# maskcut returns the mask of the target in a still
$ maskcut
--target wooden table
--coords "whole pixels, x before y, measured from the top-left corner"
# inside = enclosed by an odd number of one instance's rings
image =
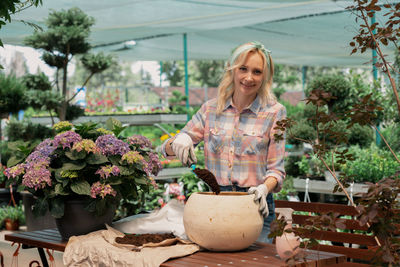
[[[228,266],[232,267],[237,266],[253,267],[260,266],[286,266],[284,262],[276,255],[275,245],[257,242],[245,250],[238,252],[218,252],[202,251],[185,257],[172,259],[160,265],[163,267],[183,267],[192,266],[211,267]],[[5,235],[5,240],[22,244],[26,248],[37,248],[44,267],[49,267],[44,250],[49,249],[64,252],[67,242],[62,240],[60,235],[57,229],[47,229],[38,231],[26,232],[22,232]],[[344,255],[312,250],[308,250],[306,258],[308,262],[299,261],[295,266],[311,266],[320,267],[338,263],[345,262],[346,258]]]
[[[41,230],[29,232],[21,232],[10,234],[5,234],[5,240],[13,242],[22,244],[22,248],[37,248],[40,257],[42,262],[43,267],[49,267],[45,253],[44,249],[54,250],[64,252],[67,242],[68,241],[63,241],[57,229],[47,229],[45,230]]]
[[[229,267],[234,266],[251,267],[264,266],[288,266],[279,257],[276,252],[275,245],[258,242],[255,242],[254,244],[244,251],[234,252],[212,252],[208,251],[198,252],[189,256],[170,260],[160,265],[160,267],[184,267],[188,266],[215,267]],[[325,252],[321,252],[314,250],[309,250],[306,254],[307,263],[301,260],[290,266],[294,266],[298,267],[303,266],[311,266],[320,267],[345,262],[347,258],[343,255]]]

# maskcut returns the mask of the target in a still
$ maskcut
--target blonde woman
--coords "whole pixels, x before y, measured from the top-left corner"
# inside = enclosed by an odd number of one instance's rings
[[[243,191],[255,195],[255,199],[260,205],[260,211],[264,216],[264,228],[258,240],[264,242],[272,242],[268,238],[269,226],[275,215],[273,197],[271,193],[280,191],[285,174],[284,163],[285,141],[278,141],[274,138],[276,122],[286,116],[285,107],[276,101],[271,89],[274,69],[271,52],[258,42],[248,42],[234,49],[227,63],[224,75],[218,89],[218,98],[207,101],[185,126],[177,136],[168,140],[163,144],[162,149],[165,156],[177,156],[185,166],[197,162],[193,147],[204,140],[205,167],[214,174],[222,191],[231,191],[233,187],[238,191]]]

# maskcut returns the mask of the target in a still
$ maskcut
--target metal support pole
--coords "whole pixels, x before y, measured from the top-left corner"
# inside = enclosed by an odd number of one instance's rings
[[[376,49],[372,49],[372,63],[373,73],[373,77],[374,85],[378,78],[378,70],[376,66],[377,60],[377,54]],[[378,132],[376,131],[375,135],[376,137],[376,145],[379,146],[381,142],[381,138]],[[371,18],[371,25],[375,23],[376,21],[375,13],[373,10],[373,15]],[[376,127],[378,131],[379,129],[380,131],[380,124],[378,120]],[[372,32],[375,36],[376,32],[376,29],[375,28]]]
[[[306,66],[302,66],[302,97],[304,100],[305,96],[305,88],[307,75],[307,71],[308,67]]]
[[[187,35],[185,32],[183,35],[183,39],[184,57],[184,61],[185,79],[185,94],[187,98],[186,101],[186,105],[187,113],[189,110],[189,94],[188,75],[188,68],[187,49]],[[189,114],[187,114],[187,119],[189,122]]]
[[[162,80],[163,66],[163,62],[161,61],[159,62],[160,68],[160,85],[158,86],[162,87]]]

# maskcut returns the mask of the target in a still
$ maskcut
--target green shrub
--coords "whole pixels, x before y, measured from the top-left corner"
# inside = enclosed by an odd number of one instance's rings
[[[283,183],[281,191],[274,195],[274,199],[284,200],[288,200],[288,196],[291,195],[296,195],[297,193],[297,192],[294,187],[293,181],[293,177],[289,175],[287,175],[284,180]]]
[[[320,90],[331,93],[337,99],[333,99],[328,102],[328,106],[329,112],[340,113],[348,108],[349,104],[350,104],[349,99],[349,95],[351,91],[352,85],[343,75],[322,75],[312,80],[308,86],[306,90],[307,96],[313,90]]]
[[[1,164],[6,166],[7,164],[8,159],[12,156],[12,152],[8,149],[8,142],[2,141],[4,142],[0,142],[0,150]]]
[[[322,131],[321,130],[320,137],[321,140],[325,139],[325,142],[329,145],[335,145],[339,141],[338,137],[347,137],[347,145],[358,145],[361,147],[369,147],[374,140],[374,136],[372,128],[368,126],[361,126],[358,124],[353,125],[351,128],[347,129],[347,123],[342,120],[337,120],[325,125],[329,132],[329,134],[327,134]],[[342,141],[341,144],[345,144]]]
[[[306,105],[302,102],[300,102],[295,106],[294,106],[291,104],[289,102],[280,100],[279,102],[286,107],[286,116],[294,120],[296,120],[300,119],[304,117],[304,110]]]
[[[11,120],[6,127],[6,134],[9,141],[24,140],[22,141],[38,140],[42,140],[53,136],[53,130],[45,126],[39,124],[35,124],[31,122],[23,121],[19,121]]]
[[[297,121],[297,123],[291,128],[290,132],[291,133],[287,135],[287,140],[285,141],[289,144],[297,145],[301,145],[303,142],[299,140],[298,140],[294,138],[299,138],[305,140],[315,140],[316,138],[316,133],[313,127],[308,124],[306,119],[302,119],[304,120]]]
[[[397,152],[400,152],[400,123],[393,123],[383,129],[382,128],[382,133],[385,138],[393,150]],[[380,148],[385,149],[383,150],[388,150],[388,148],[382,140],[380,143]]]
[[[383,178],[388,177],[395,175],[396,171],[400,171],[400,167],[399,165],[390,152],[378,148],[373,144],[368,148],[361,148],[357,146],[353,146],[349,149],[349,153],[353,154],[354,158],[354,161],[349,161],[342,166],[342,170],[345,174],[349,176],[353,176],[355,182],[370,182],[375,183]]]
[[[296,163],[299,167],[300,175],[305,176],[311,178],[316,177],[320,177],[324,176],[325,167],[320,159],[318,159],[316,155],[310,155],[306,154],[301,157],[301,160]]]
[[[297,163],[301,160],[302,157],[300,156],[288,156],[285,160],[285,168],[286,174],[295,177],[297,177],[301,175],[301,172],[299,167]]]
[[[6,75],[0,72],[0,117],[8,116],[9,112],[15,113],[25,108],[29,105],[25,96],[26,89],[22,82],[13,75],[6,76]]]
[[[365,147],[369,147],[374,140],[374,132],[372,128],[368,126],[362,126],[358,124],[354,124],[349,130],[349,132],[348,141],[350,145],[358,145],[363,148]]]

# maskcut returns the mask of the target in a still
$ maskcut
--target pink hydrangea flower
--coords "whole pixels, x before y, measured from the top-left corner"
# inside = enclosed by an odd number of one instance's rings
[[[115,197],[117,192],[108,184],[105,184],[105,185],[99,182],[97,182],[93,184],[91,188],[91,197],[93,198],[97,198],[97,196],[103,198],[107,195],[111,195]]]
[[[126,161],[127,163],[131,164],[139,162],[143,162],[144,160],[143,156],[137,151],[129,151],[123,155],[121,159],[122,161]]]
[[[55,147],[59,147],[57,146],[62,145],[63,149],[68,148],[66,147],[71,148],[71,144],[73,145],[76,143],[81,141],[82,140],[81,136],[73,131],[67,131],[59,134],[54,137],[54,143]]]
[[[79,142],[75,143],[72,148],[72,150],[76,150],[77,152],[81,152],[82,150],[88,153],[93,152],[91,153],[95,153],[99,152],[99,150],[94,142],[95,141],[93,141],[89,139],[84,139]]]
[[[20,175],[25,173],[25,164],[21,163],[9,168],[8,168],[4,171],[5,175],[9,178],[13,177],[14,178]]]
[[[99,169],[97,170],[95,174],[99,174],[102,179],[106,179],[107,178],[111,175],[116,176],[120,174],[120,170],[117,166],[107,165],[108,166],[103,166]]]
[[[129,146],[128,144],[119,139],[112,135],[103,135],[98,137],[95,143],[98,148],[103,155],[122,155],[130,151]]]

